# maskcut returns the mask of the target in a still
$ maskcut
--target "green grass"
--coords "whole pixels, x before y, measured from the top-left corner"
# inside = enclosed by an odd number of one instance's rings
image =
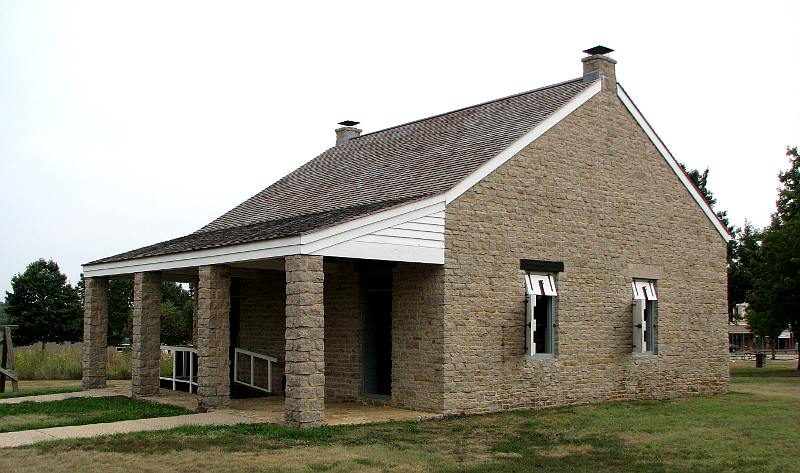
[[[800,435],[795,427],[800,423],[800,378],[790,365],[774,364],[760,371],[744,366],[734,368],[731,394],[660,401],[600,404],[534,411],[518,411],[476,416],[450,417],[439,420],[297,430],[271,425],[205,426],[44,443],[29,448],[4,451],[10,460],[0,460],[0,470],[14,462],[29,465],[32,470],[59,469],[59,465],[91,458],[94,466],[115,471],[152,468],[180,469],[182,465],[202,464],[205,471],[287,471],[296,472],[337,471],[542,472],[748,472],[757,473],[798,471]]]
[[[14,398],[21,397],[42,395],[63,393],[76,392],[82,390],[81,386],[69,386],[71,387],[55,388],[49,388],[37,389],[23,390],[15,392],[8,392],[0,393],[0,399]],[[5,388],[10,389],[10,381]]]
[[[0,404],[0,432],[6,432],[27,430],[70,425],[80,425],[146,418],[178,415],[189,413],[187,410],[172,406],[167,406],[120,397],[101,397],[99,398],[74,398],[65,400],[48,402],[25,402],[18,404]]]

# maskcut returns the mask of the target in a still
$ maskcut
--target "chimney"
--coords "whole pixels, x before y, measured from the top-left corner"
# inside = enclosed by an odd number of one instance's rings
[[[342,125],[342,127],[335,130],[336,136],[336,147],[347,142],[354,138],[358,137],[362,132],[362,130],[354,127],[360,123],[350,120],[346,120],[337,124]]]
[[[614,50],[612,49],[600,45],[582,51],[590,56],[582,58],[583,68],[583,81],[592,81],[602,77],[603,83],[603,88],[607,90],[616,89],[615,67],[616,61],[606,55]]]

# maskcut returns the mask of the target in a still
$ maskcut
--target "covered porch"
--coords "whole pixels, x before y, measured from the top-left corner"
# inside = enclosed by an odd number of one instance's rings
[[[296,427],[312,427],[327,424],[370,422],[429,418],[442,410],[441,378],[443,317],[443,267],[439,264],[376,260],[297,254],[282,257],[117,274],[87,273],[85,298],[84,389],[105,387],[108,278],[134,278],[134,289],[131,396],[167,402],[171,399],[197,405],[199,409],[232,409],[259,422],[279,423]],[[171,347],[176,354],[172,373],[159,373],[163,347],[160,343],[161,281],[192,283],[196,288],[193,347]],[[186,392],[168,390],[183,385]]]

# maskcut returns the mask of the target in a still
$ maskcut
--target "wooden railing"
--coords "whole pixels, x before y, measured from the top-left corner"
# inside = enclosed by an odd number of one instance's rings
[[[268,393],[272,393],[272,374],[273,364],[277,362],[276,358],[254,352],[247,350],[236,348],[234,356],[234,382]],[[266,362],[267,366],[267,386],[260,386],[256,384],[255,360],[262,360]],[[249,357],[249,381],[240,379],[239,364],[239,360],[240,356]]]
[[[171,376],[160,376],[160,380],[172,381],[172,390],[176,390],[178,383],[188,383],[188,392],[192,393],[197,391],[197,349],[190,347],[166,346],[162,346],[161,349],[173,353],[172,364],[172,372]]]

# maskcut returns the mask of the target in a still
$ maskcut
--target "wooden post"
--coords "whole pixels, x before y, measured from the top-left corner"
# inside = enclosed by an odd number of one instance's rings
[[[2,328],[2,357],[0,360],[0,392],[5,392],[5,383],[7,377],[12,381],[12,391],[18,391],[18,378],[15,372],[15,367],[13,343],[11,335],[11,329],[19,327],[15,325],[2,325],[0,328]]]

